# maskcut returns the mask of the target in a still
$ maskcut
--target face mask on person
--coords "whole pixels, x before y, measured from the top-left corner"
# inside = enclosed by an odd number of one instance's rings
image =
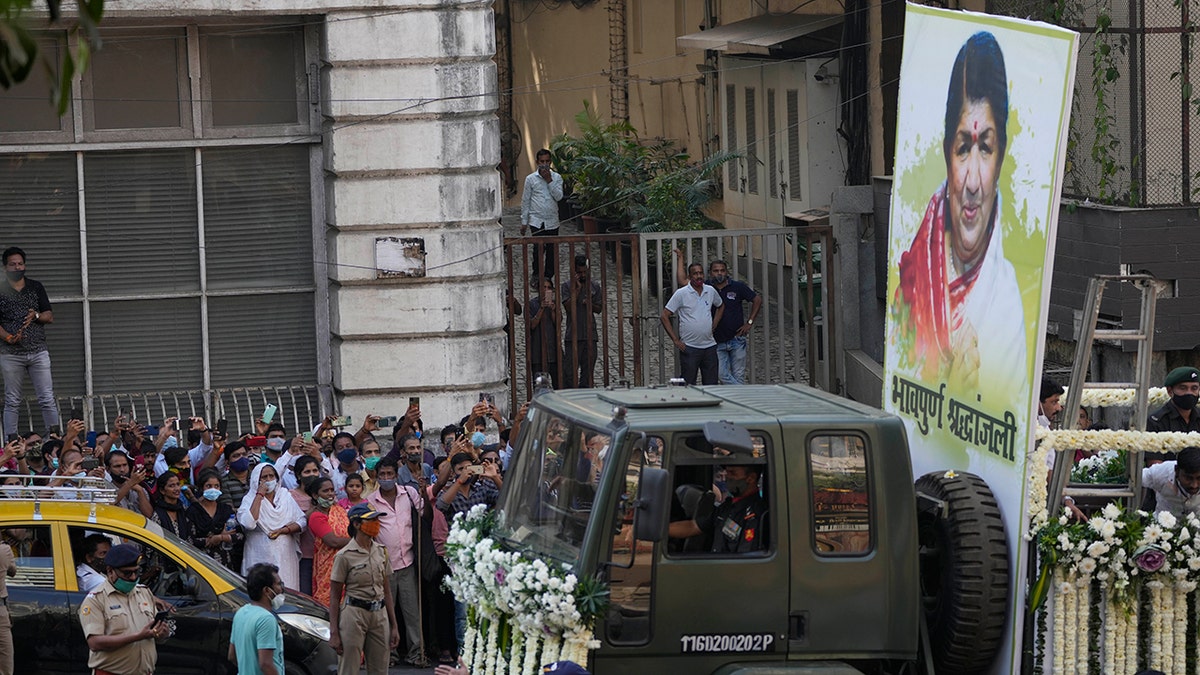
[[[163,447],[163,451],[173,448],[178,447],[178,439],[174,436],[170,436],[164,443]]]
[[[49,462],[49,464],[52,468],[57,469],[59,466],[59,462],[58,458],[54,457],[52,457]]]
[[[485,435],[481,432],[477,431],[472,434],[471,440],[472,444],[476,448],[478,448],[485,444],[486,439]]]
[[[726,478],[726,488],[728,492],[732,497],[736,498],[746,493],[749,486],[747,479],[740,479]]]
[[[24,277],[25,273],[24,270],[11,270],[6,272],[7,277],[10,281],[15,282],[21,281]]]
[[[379,480],[378,482],[380,490],[388,492],[395,490],[397,482],[395,479],[390,479],[386,480]]]
[[[202,494],[205,500],[211,501],[215,501],[221,496],[222,492],[221,489],[211,488],[209,489],[205,489]]]
[[[249,460],[246,456],[235,460],[230,463],[231,470],[237,473],[245,472],[249,467]]]
[[[336,454],[337,460],[344,466],[356,463],[357,457],[357,450],[352,447],[338,451]]]
[[[316,501],[319,507],[323,509],[327,509],[331,508],[334,503],[334,500],[318,497]]]
[[[422,453],[418,452],[418,453],[407,454],[407,461],[412,464],[417,464],[421,462],[422,458]]]
[[[275,593],[271,600],[271,605],[273,610],[277,611],[281,609],[284,604],[284,594],[281,592],[275,592]]]
[[[285,439],[278,437],[274,437],[266,439],[266,447],[268,451],[277,453],[282,451],[285,443]]]
[[[414,432],[414,434],[415,438],[420,439],[422,438],[422,432],[418,430],[419,431]]]
[[[276,489],[279,481],[273,480],[265,481],[263,483],[268,493],[273,493]]]
[[[364,459],[365,466],[369,470],[375,470],[377,466],[382,458],[378,456],[372,456]]]
[[[1171,396],[1172,403],[1180,410],[1190,410],[1196,407],[1197,403],[1200,399],[1197,395],[1191,394],[1180,394]]]
[[[379,535],[380,529],[380,523],[376,520],[371,520],[367,521],[363,521],[360,525],[358,529],[368,536],[373,538]]]
[[[129,580],[121,578],[118,578],[111,583],[117,591],[123,594],[127,594],[136,588],[137,583],[136,580]]]

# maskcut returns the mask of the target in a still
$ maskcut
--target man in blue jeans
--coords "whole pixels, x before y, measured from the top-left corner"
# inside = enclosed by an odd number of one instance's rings
[[[716,341],[719,367],[719,380],[721,384],[746,384],[745,374],[747,347],[747,337],[762,306],[762,297],[747,284],[730,278],[726,262],[718,259],[711,262],[709,268],[709,282],[721,298],[724,311],[722,318],[712,332]],[[752,302],[749,318],[744,320],[743,302]]]
[[[59,425],[59,417],[52,386],[51,363],[48,353],[44,326],[53,322],[53,311],[42,283],[25,277],[26,252],[16,247],[9,247],[1,255],[6,274],[6,283],[0,283],[0,365],[5,387],[5,398],[3,424],[5,436],[17,433],[19,406],[22,398],[24,378],[28,375],[33,384],[46,430]]]
[[[679,288],[671,297],[662,311],[660,318],[666,332],[680,352],[681,375],[688,384],[696,384],[697,369],[700,373],[702,384],[713,385],[718,384],[717,344],[713,337],[713,328],[720,323],[724,309],[721,298],[713,287],[704,283],[704,269],[700,263],[692,263],[688,268],[688,285]],[[670,322],[671,316],[676,314],[679,318],[679,336],[675,334]]]

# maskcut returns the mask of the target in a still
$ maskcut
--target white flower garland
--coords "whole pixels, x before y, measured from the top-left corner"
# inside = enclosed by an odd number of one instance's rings
[[[1067,594],[1063,588],[1069,586],[1064,580],[1064,576],[1061,569],[1057,569],[1054,574],[1053,582],[1055,591],[1055,599],[1053,617],[1052,641],[1053,649],[1052,671],[1053,675],[1060,675],[1064,672],[1064,647],[1067,633],[1065,627],[1067,608]]]
[[[498,651],[497,646],[499,630],[499,621],[495,619],[489,620],[489,627],[487,633],[487,643],[485,653],[484,675],[497,675],[497,661]]]
[[[1062,449],[1097,451],[1126,449],[1154,452],[1168,451],[1177,452],[1186,447],[1200,444],[1200,432],[1151,432],[1128,430],[1055,430],[1039,427],[1036,432],[1036,436],[1041,443],[1039,449],[1043,448],[1047,451]],[[1043,468],[1045,459],[1043,454]]]
[[[568,658],[586,667],[589,650],[600,645],[591,639],[593,626],[585,622],[574,598],[579,581],[569,568],[502,549],[492,539],[483,536],[483,524],[489,516],[485,507],[481,505],[455,517],[447,541],[447,555],[453,572],[444,582],[457,599],[471,607],[463,660],[469,671],[490,675],[525,675],[536,672],[541,665]],[[501,621],[506,622],[505,636],[501,635]],[[485,620],[488,624],[485,631],[479,630]]]
[[[526,641],[524,634],[519,631],[515,631],[509,656],[508,671],[508,675],[522,675],[522,669],[524,658],[524,644]]]
[[[1107,673],[1123,673],[1124,659],[1123,653],[1118,660],[1119,649],[1117,648],[1118,637],[1122,633],[1118,630],[1124,623],[1123,617],[1118,614],[1120,610],[1114,598],[1110,593],[1106,582],[1102,582],[1100,587],[1102,596],[1106,598],[1102,611],[1102,618],[1105,632],[1102,644],[1102,672]],[[1120,669],[1117,668],[1120,662]]]
[[[1131,388],[1116,389],[1096,388],[1085,388],[1082,393],[1080,405],[1084,407],[1129,407],[1135,404],[1136,390]],[[1161,407],[1170,397],[1164,387],[1151,387],[1148,393],[1148,402],[1151,407]],[[1065,400],[1066,393],[1063,396]]]
[[[540,654],[540,648],[541,636],[535,635],[526,635],[526,640],[522,672],[526,674],[535,673],[540,666],[545,665],[538,662],[538,658]],[[517,657],[514,656],[514,662]]]
[[[474,663],[475,647],[475,640],[477,631],[473,623],[468,622],[464,639],[464,647],[462,656],[464,663],[469,665]]]

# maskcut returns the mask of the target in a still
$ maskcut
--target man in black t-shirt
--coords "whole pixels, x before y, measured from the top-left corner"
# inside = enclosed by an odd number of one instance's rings
[[[52,386],[51,367],[44,326],[53,322],[53,313],[46,291],[41,283],[25,277],[26,256],[22,248],[10,247],[3,252],[2,259],[6,274],[6,283],[0,283],[0,365],[5,387],[5,398],[3,424],[5,436],[17,433],[19,405],[22,399],[24,380],[27,374],[33,384],[46,430],[59,425],[59,416]]]

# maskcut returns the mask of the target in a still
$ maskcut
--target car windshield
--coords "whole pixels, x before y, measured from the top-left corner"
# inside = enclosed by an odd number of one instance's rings
[[[568,563],[576,562],[588,522],[601,471],[611,440],[608,434],[534,407],[527,434],[522,434],[522,447],[515,452],[513,462],[505,476],[506,485],[498,510],[498,534],[508,545]]]

